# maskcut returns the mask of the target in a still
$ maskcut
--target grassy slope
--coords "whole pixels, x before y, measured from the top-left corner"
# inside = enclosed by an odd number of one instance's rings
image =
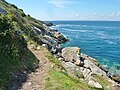
[[[50,68],[48,75],[48,77],[46,77],[45,84],[46,90],[101,90],[99,89],[93,88],[88,86],[86,82],[81,80],[79,80],[73,77],[70,77],[67,73],[67,72],[62,65],[60,61],[53,56],[49,51],[41,46],[41,49],[39,50],[44,51],[42,52],[46,55],[46,59],[47,57],[49,61],[54,64],[53,68]],[[107,86],[111,84],[104,78],[99,76],[93,75],[101,84],[104,88],[103,90],[107,90]]]
[[[54,68],[52,68],[49,70],[49,74],[47,78],[46,79],[46,89],[49,90],[108,90],[108,89],[107,87],[112,85],[107,79],[101,76],[95,75],[92,76],[95,77],[98,82],[103,86],[103,89],[99,89],[93,88],[87,85],[87,82],[79,80],[73,77],[70,77],[67,73],[65,69],[63,68],[58,69]],[[46,57],[57,66],[59,67],[61,64],[58,64],[58,62],[60,63],[59,61],[48,52],[46,52],[47,57],[46,55]]]
[[[112,86],[112,83],[110,82],[105,78],[101,76],[95,75],[92,76],[95,77],[96,80],[103,86],[104,90],[108,90],[107,86],[108,88],[108,86]]]

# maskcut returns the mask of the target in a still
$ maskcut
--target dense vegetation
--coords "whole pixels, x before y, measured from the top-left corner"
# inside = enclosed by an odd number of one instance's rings
[[[35,36],[33,33],[33,31],[31,29],[34,25],[39,27],[42,28],[41,25],[40,21],[35,19],[31,17],[29,16],[31,15],[26,15],[23,10],[18,8],[18,7],[13,4],[8,3],[4,0],[0,0],[0,89],[4,89],[4,87],[8,86],[8,83],[10,80],[11,75],[9,75],[13,72],[19,71],[23,71],[25,70],[30,71],[34,69],[35,64],[39,63],[38,62],[38,61],[34,55],[29,51],[27,47],[27,43],[28,43],[34,40]]]
[[[5,86],[7,86],[8,82],[10,79],[10,73],[16,71],[21,71],[25,69],[31,68],[33,63],[37,63],[37,59],[34,56],[27,48],[27,44],[24,38],[20,33],[21,32],[15,31],[13,22],[12,21],[10,17],[9,19],[9,14],[7,15],[0,14],[0,87],[3,88]],[[25,63],[22,62],[26,59],[30,59]]]

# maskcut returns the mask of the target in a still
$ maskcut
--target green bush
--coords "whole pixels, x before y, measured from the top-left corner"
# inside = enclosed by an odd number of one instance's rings
[[[19,8],[13,4],[11,4],[11,6],[17,9]]]
[[[6,15],[0,15],[0,87],[5,86],[3,85],[7,85],[6,84],[9,79],[9,74],[10,72],[15,70],[23,68],[21,67],[23,66],[19,63],[21,63],[20,61],[25,53],[24,52],[26,48],[26,43],[21,35],[18,35],[14,29],[14,25],[13,27],[12,22]]]

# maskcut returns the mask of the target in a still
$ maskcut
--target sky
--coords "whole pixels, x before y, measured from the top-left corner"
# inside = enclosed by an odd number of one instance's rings
[[[107,21],[105,20],[116,21],[120,21],[120,0],[5,0],[8,1],[10,3],[14,4],[20,8],[23,9],[26,14],[30,14],[31,16],[44,21],[48,20],[52,21],[50,20],[100,20]]]

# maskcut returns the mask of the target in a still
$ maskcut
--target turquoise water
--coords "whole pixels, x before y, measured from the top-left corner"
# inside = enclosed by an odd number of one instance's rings
[[[62,33],[67,37],[71,40],[70,41],[64,44],[63,47],[70,46],[76,46],[81,48],[82,52],[88,55],[97,59],[101,64],[109,66],[109,67],[113,69],[110,70],[116,69],[120,69],[120,22],[110,21],[52,21],[56,26],[51,27],[58,30]],[[120,72],[119,73],[120,75]]]

